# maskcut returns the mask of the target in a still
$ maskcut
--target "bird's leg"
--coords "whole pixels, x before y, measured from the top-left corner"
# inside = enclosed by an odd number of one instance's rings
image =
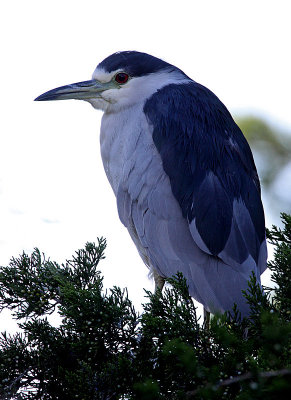
[[[155,293],[157,293],[157,291],[159,288],[161,292],[163,288],[165,283],[165,278],[164,278],[161,276],[154,270],[153,273],[153,275],[155,283]]]
[[[210,326],[210,312],[209,312],[204,308],[206,307],[203,307],[204,323],[205,328],[208,330]]]

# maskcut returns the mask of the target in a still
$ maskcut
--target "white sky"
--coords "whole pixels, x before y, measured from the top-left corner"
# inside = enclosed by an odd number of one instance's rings
[[[63,261],[86,242],[102,235],[108,239],[107,259],[101,264],[106,285],[128,286],[130,296],[139,304],[142,300],[144,288],[154,287],[147,277],[147,271],[140,259],[126,231],[118,220],[114,197],[104,175],[99,148],[99,129],[101,114],[84,102],[73,101],[37,103],[32,100],[42,93],[57,86],[89,79],[96,65],[109,54],[119,50],[137,50],[150,53],[178,66],[191,77],[213,90],[233,113],[258,113],[291,131],[290,95],[291,91],[291,45],[290,1],[216,1],[133,1],[51,0],[46,2],[37,0],[2,1],[0,7],[1,60],[0,67],[1,76],[0,193],[0,265],[6,265],[11,257],[25,251],[30,252],[36,245],[52,259]],[[2,315],[1,329],[8,325]]]

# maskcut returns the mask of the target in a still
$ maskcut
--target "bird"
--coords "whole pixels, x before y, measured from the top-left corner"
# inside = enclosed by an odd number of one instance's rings
[[[235,303],[242,317],[248,317],[251,309],[241,291],[247,290],[249,277],[254,273],[258,284],[267,264],[267,253],[264,210],[262,204],[260,183],[251,150],[246,139],[226,107],[212,91],[189,77],[179,68],[157,57],[139,51],[119,51],[109,56],[99,63],[93,73],[91,80],[71,84],[48,91],[34,100],[41,101],[74,99],[88,101],[95,109],[103,111],[100,132],[100,149],[105,172],[116,197],[119,218],[128,231],[143,261],[149,269],[154,279],[156,288],[162,289],[167,278],[181,272],[186,280],[190,296],[202,304],[206,313],[218,313],[231,312]]]

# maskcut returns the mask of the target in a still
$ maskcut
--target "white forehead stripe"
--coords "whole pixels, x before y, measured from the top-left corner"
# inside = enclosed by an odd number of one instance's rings
[[[110,72],[110,73],[105,71],[103,68],[96,68],[94,72],[93,71],[92,79],[98,80],[98,81],[103,83],[111,81],[114,76],[119,72],[125,72],[120,69],[115,71]]]

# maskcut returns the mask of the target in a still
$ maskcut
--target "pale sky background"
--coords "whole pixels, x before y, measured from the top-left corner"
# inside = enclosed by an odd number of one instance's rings
[[[143,288],[152,289],[154,284],[147,279],[147,269],[139,258],[126,230],[119,221],[113,194],[104,174],[99,147],[99,127],[102,114],[86,103],[78,101],[48,102],[33,102],[34,98],[47,90],[63,85],[89,79],[96,65],[111,53],[121,50],[136,50],[150,53],[176,65],[191,77],[214,91],[234,115],[249,114],[259,115],[291,132],[291,21],[291,1],[221,0],[205,1],[132,1],[52,0],[48,1],[32,0],[2,1],[0,7],[1,59],[0,68],[1,75],[0,194],[0,265],[6,265],[12,256],[16,256],[24,250],[29,253],[36,246],[53,260],[62,262],[87,241],[94,241],[98,235],[108,239],[107,258],[100,265],[107,286],[128,287],[130,297],[138,306],[143,300]],[[0,315],[0,331],[8,327],[7,313]],[[267,219],[267,225],[273,223]]]

